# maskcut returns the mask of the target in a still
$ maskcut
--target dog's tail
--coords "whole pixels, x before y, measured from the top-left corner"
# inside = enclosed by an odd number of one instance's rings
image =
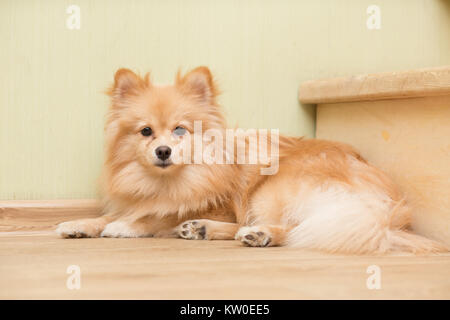
[[[299,247],[311,249],[317,249],[328,252],[335,253],[358,254],[376,254],[392,252],[410,252],[416,254],[437,253],[450,251],[448,247],[441,243],[410,232],[405,230],[399,230],[379,229],[376,225],[370,231],[366,228],[349,230],[353,226],[339,227],[339,233],[322,225],[315,225],[306,221],[293,229],[288,233],[287,242],[287,246]]]
[[[445,252],[449,252],[449,248],[441,243],[407,231],[401,230],[388,230],[385,237],[381,240],[384,242],[381,246],[383,248],[387,248],[387,251],[398,251],[411,252],[417,254],[434,253]]]
[[[354,204],[333,202],[328,205],[323,203],[320,212],[315,211],[307,213],[297,226],[288,232],[286,243],[289,246],[321,250],[329,252],[355,254],[376,254],[392,252],[410,252],[416,254],[450,252],[449,247],[436,241],[412,233],[405,229],[410,214],[409,209],[401,203],[388,211],[385,207],[375,205],[363,208]]]

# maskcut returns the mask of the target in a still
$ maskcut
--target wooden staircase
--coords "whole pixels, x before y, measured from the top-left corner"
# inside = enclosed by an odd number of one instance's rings
[[[305,82],[299,87],[299,102],[317,105],[316,138],[345,142],[357,148],[365,158],[388,173],[402,189],[414,208],[412,225],[414,230],[421,234],[450,244],[450,66],[401,72],[393,72]]]

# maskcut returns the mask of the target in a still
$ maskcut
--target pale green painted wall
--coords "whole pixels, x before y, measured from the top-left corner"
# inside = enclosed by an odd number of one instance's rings
[[[450,6],[447,0],[385,0],[309,1],[291,0],[252,1],[238,0],[93,1],[78,0],[64,1],[49,1],[1,0],[0,8],[0,199],[90,198],[96,196],[96,181],[102,163],[103,117],[108,102],[102,92],[111,81],[114,71],[120,67],[128,67],[143,73],[151,69],[154,80],[170,83],[179,66],[185,69],[206,64],[215,72],[223,92],[221,100],[231,126],[279,128],[283,133],[312,136],[314,131],[314,109],[301,107],[297,101],[297,89],[302,80],[370,72],[397,70],[450,64]],[[382,30],[371,31],[366,28],[366,9],[371,3],[381,6]],[[65,25],[67,15],[65,11],[69,3],[81,6],[81,30],[68,30]]]

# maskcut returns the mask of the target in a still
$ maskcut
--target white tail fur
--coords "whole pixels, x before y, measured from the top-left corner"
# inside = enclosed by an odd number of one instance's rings
[[[408,208],[402,204],[395,204],[392,200],[382,193],[368,192],[349,192],[348,189],[337,186],[322,190],[318,189],[301,193],[297,201],[287,210],[285,215],[291,222],[295,221],[298,225],[289,232],[286,243],[289,246],[318,249],[330,252],[350,253],[354,254],[383,253],[395,251],[403,251],[416,253],[437,252],[444,252],[449,250],[444,245],[401,229],[407,225]]]
[[[438,252],[447,252],[450,250],[446,246],[440,243],[412,233],[406,231],[400,230],[388,230],[386,237],[382,240],[385,242],[384,246],[386,246],[389,251],[404,251],[419,254],[431,252],[437,253]]]

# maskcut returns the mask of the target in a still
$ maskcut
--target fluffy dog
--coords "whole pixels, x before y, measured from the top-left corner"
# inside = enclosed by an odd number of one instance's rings
[[[180,145],[193,146],[194,142],[186,137],[194,135],[194,121],[202,121],[201,133],[214,130],[225,135],[226,125],[221,109],[216,100],[218,91],[208,68],[200,66],[184,75],[178,74],[174,85],[158,86],[151,83],[148,76],[141,77],[126,68],[116,71],[113,87],[108,91],[112,101],[105,128],[106,140],[106,157],[103,176],[103,214],[100,218],[71,221],[60,224],[56,231],[64,238],[94,237],[178,237],[186,239],[236,239],[249,246],[259,247],[284,245],[350,254],[382,253],[394,251],[427,252],[447,250],[443,245],[409,232],[410,210],[402,195],[387,175],[367,162],[350,146],[337,142],[281,136],[276,140],[279,151],[264,164],[212,163],[187,163],[173,160],[175,148]],[[279,171],[271,175],[261,175],[260,170],[271,165],[276,159]],[[268,140],[273,148],[274,139]],[[240,150],[234,143],[233,150]]]

